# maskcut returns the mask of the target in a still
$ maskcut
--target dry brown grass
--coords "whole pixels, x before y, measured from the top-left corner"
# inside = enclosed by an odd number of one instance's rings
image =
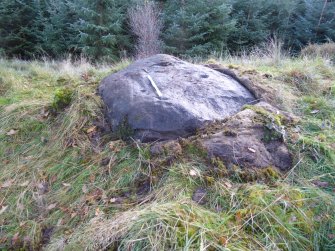
[[[302,49],[301,54],[302,56],[313,57],[321,57],[333,60],[335,59],[335,43],[333,42],[327,42],[329,43],[319,44],[310,44],[304,48]]]

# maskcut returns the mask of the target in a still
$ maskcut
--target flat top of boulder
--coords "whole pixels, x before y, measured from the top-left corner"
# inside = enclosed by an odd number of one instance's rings
[[[125,119],[135,134],[135,137],[145,141],[168,139],[190,135],[205,122],[223,119],[238,112],[244,104],[252,102],[255,98],[245,87],[229,76],[204,66],[189,63],[172,56],[160,54],[135,62],[123,70],[109,76],[102,81],[99,90],[107,109],[107,115],[114,131],[124,125]]]

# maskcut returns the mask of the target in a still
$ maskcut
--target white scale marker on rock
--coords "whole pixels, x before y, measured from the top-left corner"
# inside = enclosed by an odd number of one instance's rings
[[[155,90],[158,96],[161,97],[162,97],[162,94],[152,78],[151,77],[149,74],[148,76],[147,76],[151,84]]]

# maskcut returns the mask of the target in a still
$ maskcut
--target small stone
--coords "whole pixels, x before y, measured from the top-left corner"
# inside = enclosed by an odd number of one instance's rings
[[[192,200],[201,205],[204,205],[207,201],[206,194],[207,196],[207,190],[203,188],[197,188],[193,194],[192,196]]]
[[[8,136],[12,136],[16,134],[17,134],[18,130],[11,129],[11,130],[6,133]]]
[[[189,173],[191,177],[192,176],[193,177],[198,176],[198,172],[196,170],[192,169],[191,169]]]

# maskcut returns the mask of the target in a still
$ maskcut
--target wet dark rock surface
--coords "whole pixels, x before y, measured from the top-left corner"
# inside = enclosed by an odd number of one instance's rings
[[[107,77],[100,83],[99,92],[106,106],[106,113],[113,130],[121,135],[130,134],[144,142],[159,140],[174,139],[178,137],[186,137],[195,133],[205,122],[223,119],[236,113],[246,104],[253,102],[255,98],[247,89],[233,78],[227,75],[204,66],[189,63],[168,55],[159,54],[133,63],[123,70]]]

